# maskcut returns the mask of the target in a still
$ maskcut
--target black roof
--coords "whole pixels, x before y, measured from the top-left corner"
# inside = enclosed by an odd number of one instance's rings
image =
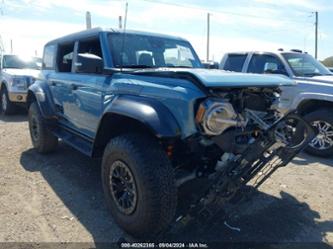
[[[103,29],[99,27],[91,29],[90,29],[70,34],[53,40],[49,41],[46,45],[61,43],[73,42],[74,41],[91,37],[97,36],[102,32],[106,32],[110,33],[113,32],[122,33],[123,31],[124,30],[112,29]],[[141,31],[130,30],[126,30],[126,34],[131,34],[146,35],[160,37],[171,39],[183,40],[186,41],[186,40],[180,37],[167,35],[163,34],[153,33]]]

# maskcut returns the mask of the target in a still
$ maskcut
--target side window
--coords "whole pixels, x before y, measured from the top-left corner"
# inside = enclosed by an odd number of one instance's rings
[[[258,54],[253,56],[249,64],[248,71],[248,72],[253,73],[263,74],[264,73],[274,73],[279,72],[281,73],[286,72],[285,68],[281,61],[275,56],[269,55],[258,55]]]
[[[44,48],[44,49],[42,65],[43,65],[43,69],[53,69],[54,67],[54,63],[55,49],[55,45],[49,45]]]
[[[102,58],[102,54],[100,42],[98,38],[94,38],[96,39],[93,39],[85,41],[81,41],[79,42],[79,46],[78,53],[83,53],[92,54],[97,56],[101,58]]]
[[[75,61],[73,69],[75,73],[88,73],[99,74],[102,72],[103,64],[103,56],[100,41],[98,37],[93,37],[95,38],[90,38],[86,40],[79,41],[78,45],[77,54],[75,57]],[[88,61],[85,60],[88,59]]]
[[[74,48],[74,43],[69,43],[71,44],[59,45],[58,49],[57,58],[57,67],[59,72],[71,72],[73,56]]]
[[[241,72],[243,67],[243,65],[247,57],[247,54],[229,54],[227,57],[227,58],[223,67],[224,70],[239,72]]]

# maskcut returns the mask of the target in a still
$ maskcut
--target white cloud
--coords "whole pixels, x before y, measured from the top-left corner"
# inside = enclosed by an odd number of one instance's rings
[[[10,40],[13,40],[13,45],[14,53],[26,55],[34,55],[36,50],[39,56],[41,55],[43,48],[44,44],[48,41],[55,38],[84,29],[84,24],[80,25],[76,24],[71,24],[63,22],[41,21],[37,21],[25,20],[13,18],[3,18],[0,23],[0,31],[6,51],[10,51]]]
[[[59,0],[55,1],[49,0],[21,0],[19,1],[6,1],[5,6],[6,10],[19,12],[29,8],[39,12],[56,11],[60,11],[64,8],[72,10],[74,15],[82,16],[82,24],[59,21],[31,20],[27,20],[20,18],[14,18],[6,16],[1,17],[0,22],[0,32],[6,51],[10,52],[10,40],[13,40],[13,45],[14,53],[18,53],[26,55],[31,55],[36,53],[41,56],[44,44],[48,41],[58,37],[85,29],[84,16],[86,11],[89,10],[92,14],[92,25],[94,26],[94,17],[113,17],[116,21],[116,17],[124,13],[124,1],[108,1],[102,4],[97,4],[90,0]]]
[[[288,42],[284,43],[266,41],[259,38],[234,37],[218,36],[212,36],[210,40],[210,59],[214,59],[216,61],[220,61],[223,55],[228,52],[247,51],[275,51],[281,47],[286,49],[295,48],[290,44]],[[191,43],[201,59],[206,59],[206,40],[204,36],[187,34],[185,36]],[[176,33],[173,35],[182,35]]]
[[[219,60],[224,52],[235,50],[274,50],[280,47],[304,48],[296,43],[303,45],[307,42],[306,36],[309,31],[310,24],[303,21],[308,14],[294,9],[299,8],[312,9],[316,7],[321,7],[317,2],[308,0],[255,0],[256,3],[243,6],[229,6],[225,8],[217,8],[212,11],[211,22],[212,26],[211,33],[211,53]],[[6,8],[16,12],[24,10],[31,10],[33,15],[35,11],[44,13],[69,10],[75,15],[82,16],[82,24],[65,22],[71,18],[59,21],[43,21],[4,17],[0,19],[0,31],[7,49],[9,49],[9,40],[13,38],[15,53],[33,53],[37,49],[40,55],[44,43],[51,39],[84,29],[84,14],[88,9],[92,15],[93,26],[109,26],[117,24],[117,17],[124,14],[125,0],[113,1],[104,1],[82,0],[18,0],[16,1],[6,1]],[[201,58],[205,58],[206,44],[206,21],[207,9],[198,7],[188,8],[135,0],[129,0],[128,28],[165,33],[170,33],[187,38],[193,43]],[[294,38],[293,43],[289,44],[289,34],[297,34],[299,38]],[[284,6],[294,6],[293,15],[289,14]],[[272,36],[287,38],[278,40],[283,42],[272,42]],[[321,40],[326,38],[325,33],[321,32]],[[94,22],[95,17],[100,23]],[[248,30],[251,30],[250,37]]]
[[[102,17],[109,17],[112,15],[123,15],[124,11],[125,2],[120,0],[118,1],[103,1],[96,4],[96,1],[90,0],[20,0],[16,1],[11,1],[5,2],[5,6],[11,9],[16,11],[24,9],[33,8],[34,10],[41,11],[64,9],[69,9],[76,13],[82,13],[83,16],[87,10],[96,15]]]
[[[255,0],[256,2],[261,3],[273,5],[277,6],[290,7],[295,7],[312,10],[313,11],[326,9],[325,5],[320,3],[320,1],[308,0],[265,0]]]

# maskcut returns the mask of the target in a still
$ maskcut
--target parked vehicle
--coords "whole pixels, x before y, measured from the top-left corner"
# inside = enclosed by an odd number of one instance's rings
[[[34,82],[39,73],[40,68],[41,64],[41,59],[36,57],[21,57],[17,55],[5,54],[0,57],[0,111],[6,115],[15,113],[19,105],[25,106],[27,94],[28,87]]]
[[[324,66],[310,55],[299,50],[285,51],[281,50],[276,52],[243,52],[229,53],[224,56],[220,65],[220,69],[246,73],[269,74],[277,74],[284,75],[295,80],[299,84],[293,89],[288,88],[283,91],[281,98],[282,104],[285,109],[297,109],[299,113],[315,127],[319,132],[317,136],[309,145],[306,150],[309,153],[318,156],[327,157],[333,155],[333,74]],[[287,100],[288,104],[283,104],[284,100]],[[290,99],[292,102],[290,106]]]
[[[311,127],[294,113],[284,117],[278,116],[277,108],[280,86],[293,87],[293,81],[277,76],[267,76],[226,73],[219,70],[202,69],[201,62],[189,42],[181,38],[171,36],[132,31],[104,30],[97,28],[66,36],[49,42],[45,45],[43,59],[42,78],[30,86],[28,94],[29,126],[33,145],[38,152],[47,153],[56,149],[59,138],[90,157],[102,158],[102,180],[106,201],[116,222],[127,232],[138,237],[154,236],[166,230],[175,219],[177,203],[177,191],[189,181],[205,180],[199,191],[192,194],[197,196],[182,217],[195,213],[214,213],[216,205],[235,197],[243,185],[255,177],[260,178],[257,184],[261,184],[277,167],[286,165],[314,136]],[[256,174],[267,166],[263,174]],[[193,211],[194,206],[198,212]]]

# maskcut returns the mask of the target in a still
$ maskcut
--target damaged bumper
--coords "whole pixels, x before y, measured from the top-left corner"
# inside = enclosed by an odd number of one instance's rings
[[[218,212],[224,204],[234,198],[244,186],[250,183],[253,187],[257,188],[280,167],[287,165],[296,155],[306,147],[316,134],[312,127],[299,116],[294,113],[290,113],[276,122],[268,128],[251,144],[239,155],[226,157],[217,171],[209,177],[210,179],[206,185],[202,195],[198,196],[197,200],[191,204],[186,214],[177,220],[182,224],[192,219],[191,217],[208,219]]]

